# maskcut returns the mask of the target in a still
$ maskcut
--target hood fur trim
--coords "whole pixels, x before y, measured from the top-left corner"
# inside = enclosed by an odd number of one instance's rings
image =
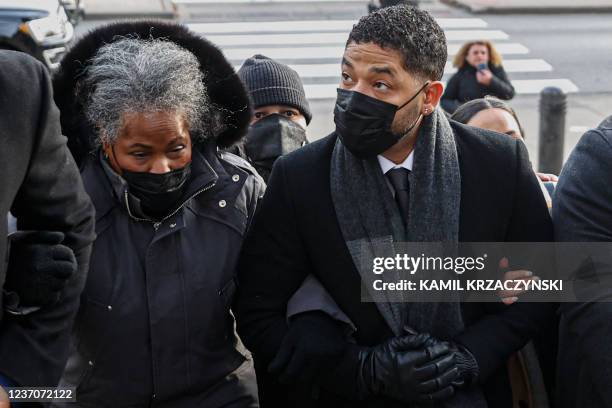
[[[85,117],[83,107],[91,90],[84,88],[81,79],[88,62],[102,46],[124,36],[134,36],[145,39],[160,38],[169,40],[191,52],[196,56],[205,74],[205,85],[211,101],[222,116],[222,128],[215,137],[216,144],[221,148],[229,147],[241,140],[248,130],[251,113],[248,95],[230,63],[226,59],[218,48],[207,40],[179,24],[155,20],[144,20],[114,23],[99,27],[90,32],[77,41],[62,61],[53,79],[54,95],[56,103],[61,111],[61,121],[63,133],[69,138],[68,146],[79,164],[86,155],[95,149],[95,130]]]

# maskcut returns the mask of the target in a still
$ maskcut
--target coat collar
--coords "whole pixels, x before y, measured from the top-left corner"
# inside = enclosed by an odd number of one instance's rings
[[[129,192],[129,186],[125,180],[110,167],[100,151],[97,155],[90,156],[82,172],[82,176],[86,189],[92,200],[96,209],[96,221],[102,219],[116,207],[122,207],[136,220],[155,222],[143,214],[139,204],[139,200]],[[218,185],[220,179],[228,179],[229,175],[219,162],[216,155],[216,146],[211,142],[198,149],[192,149],[192,176],[176,209],[170,213],[183,206],[193,197],[206,190],[212,189]]]

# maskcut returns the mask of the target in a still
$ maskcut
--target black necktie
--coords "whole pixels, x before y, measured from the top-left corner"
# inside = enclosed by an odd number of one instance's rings
[[[410,188],[409,181],[409,177],[410,171],[405,168],[394,168],[387,172],[386,175],[393,187],[395,192],[395,199],[399,209],[402,218],[405,224],[408,224],[409,204],[409,192]]]

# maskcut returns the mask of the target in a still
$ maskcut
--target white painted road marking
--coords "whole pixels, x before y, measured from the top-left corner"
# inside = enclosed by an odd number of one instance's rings
[[[583,134],[592,129],[591,127],[587,126],[571,126],[569,130],[570,132],[574,133]]]
[[[333,64],[290,64],[290,67],[296,71],[302,78],[311,78],[340,77],[340,62]],[[552,66],[545,61],[540,59],[519,59],[517,60],[505,60],[503,65],[506,72],[543,72],[552,71]],[[444,74],[451,74],[457,71],[455,69],[450,61],[445,66]],[[238,70],[240,66],[233,67]]]
[[[271,58],[279,60],[310,59],[337,59],[339,64],[344,51],[344,46],[326,46],[304,47],[260,47],[255,45],[246,47],[234,48],[226,48],[222,51],[228,60],[241,62],[250,57],[256,54],[261,54]],[[495,45],[497,49],[503,56],[516,55],[524,55],[529,53],[529,50],[524,46],[518,43],[500,43]],[[448,44],[448,50],[449,56],[455,56],[462,44]]]
[[[205,37],[213,43],[221,47],[226,46],[267,45],[288,45],[311,44],[323,44],[327,45],[336,44],[344,44],[347,39],[347,33],[343,32],[325,33],[320,33],[265,34],[249,35],[244,34],[234,35],[209,35]],[[491,40],[505,40],[509,37],[505,32],[498,30],[450,30],[445,32],[448,41],[464,41],[476,39]]]
[[[311,20],[309,21],[285,21],[263,22],[258,21],[238,22],[214,23],[197,23],[187,24],[188,28],[196,32],[206,34],[235,33],[261,33],[310,31],[315,32],[330,32],[339,31],[348,34],[357,20]],[[437,21],[443,29],[472,28],[486,28],[487,24],[484,20],[477,18],[438,18]]]

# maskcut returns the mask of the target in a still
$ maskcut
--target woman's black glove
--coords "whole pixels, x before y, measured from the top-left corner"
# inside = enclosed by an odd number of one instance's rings
[[[16,292],[19,298],[19,306],[33,306],[38,307],[47,306],[57,302],[66,282],[77,271],[77,263],[73,251],[60,243],[64,240],[64,234],[60,232],[46,231],[19,231],[9,236],[10,241],[8,270],[4,290]]]
[[[448,399],[454,395],[453,381],[458,379],[458,370],[455,364],[455,358],[446,344],[432,340],[428,334],[411,334],[391,339],[377,346],[360,352],[360,387],[365,394],[374,395],[384,395],[408,403],[432,403]]]
[[[343,324],[321,311],[299,313],[290,319],[289,329],[284,338],[277,354],[268,367],[269,372],[278,377],[279,382],[289,384],[298,382],[308,384],[312,384],[317,376],[323,371],[332,367],[340,360],[347,344],[343,330]]]

